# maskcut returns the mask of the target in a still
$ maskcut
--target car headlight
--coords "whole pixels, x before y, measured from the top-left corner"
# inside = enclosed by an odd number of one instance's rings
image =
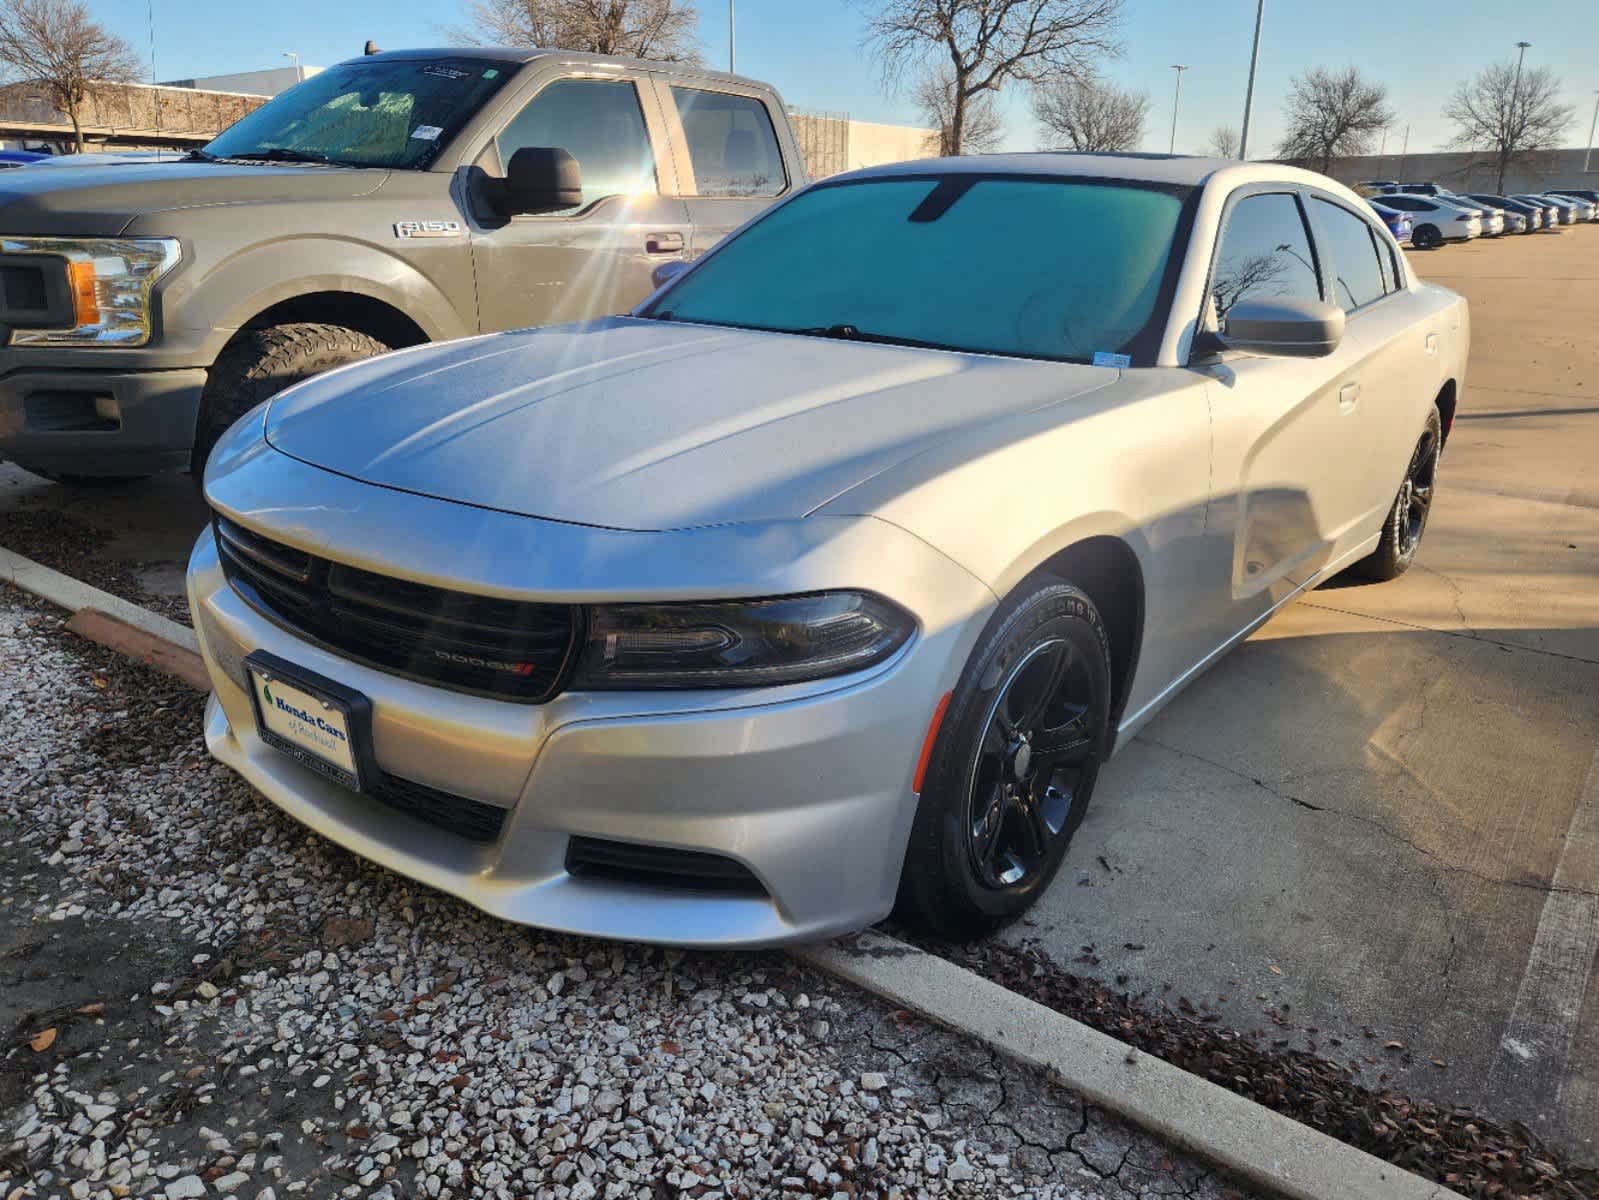
[[[12,327],[11,344],[140,346],[149,341],[153,330],[153,291],[155,284],[181,260],[180,242],[169,238],[94,238],[0,237],[0,268],[7,276],[0,321]]]
[[[685,602],[597,606],[590,611],[587,634],[571,688],[617,690],[754,687],[824,678],[863,669],[885,660],[907,641],[914,630],[914,619],[896,605],[871,593],[831,591],[775,598],[725,602]]]

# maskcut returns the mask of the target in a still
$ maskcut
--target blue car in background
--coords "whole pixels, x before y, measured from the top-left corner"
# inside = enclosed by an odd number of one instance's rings
[[[21,150],[0,150],[0,169],[24,166],[53,156],[48,154],[37,152]]]
[[[1371,200],[1366,201],[1373,211],[1379,215],[1397,242],[1404,243],[1410,241],[1413,227],[1413,219],[1410,214],[1395,209]]]

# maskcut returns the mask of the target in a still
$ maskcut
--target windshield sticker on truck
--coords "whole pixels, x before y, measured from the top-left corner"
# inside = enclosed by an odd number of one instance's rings
[[[437,140],[443,131],[441,127],[430,125],[419,125],[409,135],[413,139],[432,141]]]
[[[429,238],[448,238],[461,236],[464,232],[463,224],[457,220],[403,220],[394,223],[393,228],[395,236],[402,239]]]
[[[447,66],[430,64],[422,68],[422,73],[431,76],[454,80],[459,80],[467,78],[471,72],[461,69]]]

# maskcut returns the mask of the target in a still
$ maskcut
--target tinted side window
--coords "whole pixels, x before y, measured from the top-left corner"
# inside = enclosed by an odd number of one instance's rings
[[[657,192],[654,157],[634,83],[625,81],[567,79],[555,81],[539,92],[496,138],[502,163],[507,164],[516,150],[525,146],[564,148],[578,160],[582,178],[584,207],[605,196]]]
[[[698,195],[724,197],[774,196],[782,192],[787,184],[781,155],[766,105],[754,98],[673,86],[671,90],[686,137]]]
[[[1368,224],[1342,207],[1318,197],[1313,200],[1317,228],[1330,255],[1334,287],[1334,301],[1348,312],[1382,297],[1387,290],[1375,240]]]
[[[1211,286],[1216,318],[1224,321],[1229,310],[1241,299],[1286,297],[1315,300],[1321,297],[1312,248],[1296,197],[1285,193],[1250,195],[1233,206],[1220,240]]]

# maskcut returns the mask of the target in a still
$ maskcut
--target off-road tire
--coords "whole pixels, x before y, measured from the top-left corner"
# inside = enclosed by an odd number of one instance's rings
[[[1063,580],[1040,575],[1006,601],[979,640],[953,693],[930,758],[902,872],[894,917],[920,934],[959,940],[985,935],[1019,916],[1038,898],[1058,870],[1090,800],[1101,762],[1108,750],[1108,719],[1111,676],[1109,645],[1101,617],[1087,594]],[[1064,638],[1081,660],[1093,694],[1083,721],[1093,743],[1091,764],[1082,768],[1067,821],[1049,842],[1049,852],[1038,869],[1008,888],[997,888],[981,880],[969,846],[969,798],[990,717],[1014,667],[1037,647]]]
[[[390,347],[368,335],[346,327],[315,323],[290,323],[243,331],[230,342],[210,369],[202,397],[191,460],[191,472],[199,479],[215,444],[234,422],[253,408],[289,386],[335,367],[387,352]]]

